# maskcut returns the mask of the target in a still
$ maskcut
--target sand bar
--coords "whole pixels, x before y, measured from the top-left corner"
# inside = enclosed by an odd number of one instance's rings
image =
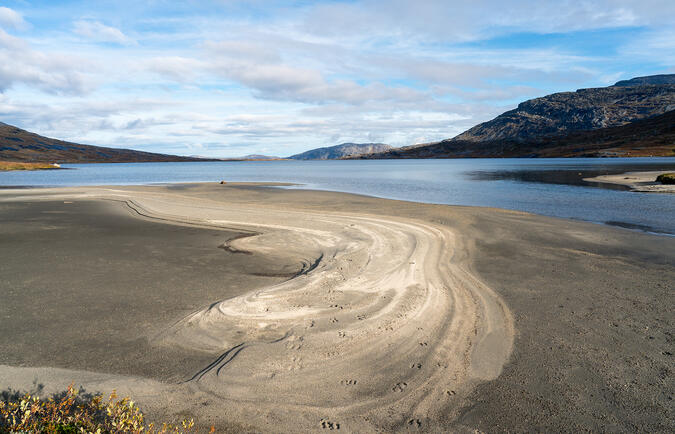
[[[576,426],[589,429],[647,427],[657,431],[672,428],[670,363],[675,249],[671,239],[589,224],[497,210],[415,204],[334,193],[228,185],[204,185],[23,190],[0,192],[0,206],[14,208],[15,216],[32,212],[24,207],[42,206],[51,223],[36,218],[35,225],[58,226],[58,216],[71,205],[82,206],[78,215],[96,214],[95,222],[105,226],[99,214],[123,216],[130,227],[116,229],[117,237],[132,230],[134,220],[151,232],[141,244],[154,246],[147,258],[161,258],[164,277],[148,276],[128,264],[127,271],[140,287],[156,282],[142,304],[147,319],[139,321],[136,301],[127,307],[115,300],[129,285],[99,278],[101,287],[112,299],[88,300],[91,309],[100,308],[99,318],[123,325],[94,345],[105,349],[110,341],[108,365],[86,339],[73,343],[73,336],[52,331],[50,340],[70,345],[78,357],[52,359],[49,352],[38,357],[27,336],[1,341],[12,357],[3,355],[0,381],[4,387],[29,388],[35,380],[54,390],[75,381],[90,390],[129,392],[153,416],[195,416],[203,427],[214,423],[219,429],[283,432],[337,428],[347,432],[475,430],[561,429]],[[14,293],[14,308],[3,311],[3,336],[15,334],[22,309],[45,309]],[[183,271],[170,261],[180,257],[194,262],[195,274],[178,280]],[[174,240],[173,256],[161,257],[161,239]],[[20,274],[4,282],[2,291],[12,291],[21,280]],[[44,327],[33,329],[33,340],[43,339]],[[220,273],[220,287],[205,269]],[[52,291],[65,291],[73,285],[54,285]],[[57,313],[68,306],[50,300]],[[107,250],[110,261],[124,251]],[[90,246],[70,246],[70,251],[87,250]],[[175,239],[162,231],[177,230]],[[101,234],[89,234],[92,240],[106,237]],[[17,247],[30,237],[15,239]],[[114,340],[122,332],[129,338]],[[141,362],[128,362],[141,354]]]
[[[664,193],[675,193],[675,185],[665,185],[655,181],[657,176],[663,173],[669,173],[665,171],[646,171],[642,172],[630,172],[619,174],[605,175],[589,178],[585,178],[583,181],[619,185],[629,187],[631,191],[641,192]]]

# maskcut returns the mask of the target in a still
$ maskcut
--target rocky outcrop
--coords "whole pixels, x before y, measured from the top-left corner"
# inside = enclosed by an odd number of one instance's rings
[[[339,145],[314,149],[288,157],[291,159],[298,160],[322,160],[339,159],[349,157],[353,157],[365,154],[378,153],[387,151],[393,148],[390,145],[375,143],[355,144],[357,143],[344,143]]]
[[[675,84],[675,74],[663,74],[661,75],[657,75],[638,77],[627,80],[622,80],[614,84],[614,86],[631,86],[654,85]]]

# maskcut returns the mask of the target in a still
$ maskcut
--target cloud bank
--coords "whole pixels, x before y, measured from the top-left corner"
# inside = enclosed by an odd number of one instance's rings
[[[480,1],[376,1],[288,3],[284,2],[205,1],[180,4],[174,2],[54,3],[40,0],[28,4],[17,0],[0,8],[0,120],[50,136],[87,143],[173,153],[226,157],[255,153],[286,155],[345,141],[373,141],[404,145],[448,138],[531,97],[583,87],[608,85],[621,78],[674,71],[672,18],[675,11],[673,2],[647,0],[639,2],[621,0],[514,2]]]

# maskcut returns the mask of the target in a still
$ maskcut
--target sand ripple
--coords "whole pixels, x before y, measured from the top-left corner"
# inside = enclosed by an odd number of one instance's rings
[[[96,386],[111,385],[132,392],[140,401],[194,414],[205,423],[227,423],[256,431],[290,432],[323,429],[365,432],[411,428],[427,431],[431,420],[451,419],[459,401],[478,382],[497,377],[510,354],[513,342],[512,316],[502,300],[473,274],[469,265],[469,249],[464,238],[446,227],[419,220],[361,214],[302,211],[262,204],[229,204],[186,196],[117,189],[98,190],[77,195],[82,198],[105,198],[123,201],[140,215],[177,224],[226,227],[251,233],[222,247],[233,252],[251,252],[294,259],[304,270],[287,281],[234,298],[220,301],[195,312],[152,338],[153,344],[213,354],[213,361],[178,385],[114,377],[89,381]],[[72,378],[65,372],[50,370],[52,378]],[[12,368],[12,375],[31,376],[33,372]],[[79,373],[83,381],[90,374]]]
[[[471,273],[466,264],[466,250],[457,236],[446,228],[418,221],[362,215],[314,213],[277,210],[269,214],[242,207],[209,212],[208,224],[246,229],[261,234],[232,241],[232,250],[264,253],[287,252],[298,255],[306,266],[304,272],[288,281],[214,304],[185,318],[155,339],[157,344],[219,353],[219,357],[187,381],[191,389],[234,403],[232,414],[244,423],[269,423],[270,418],[279,420],[279,427],[340,426],[354,430],[380,429],[400,425],[402,417],[415,426],[438,416],[458,392],[478,380],[495,379],[511,352],[513,329],[510,313],[498,296]],[[144,213],[167,215],[158,203],[145,203]]]

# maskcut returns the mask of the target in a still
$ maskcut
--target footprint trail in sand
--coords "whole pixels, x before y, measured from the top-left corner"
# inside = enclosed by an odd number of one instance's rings
[[[451,402],[480,382],[497,377],[510,354],[513,342],[513,320],[503,301],[471,272],[466,241],[447,227],[422,221],[388,216],[296,210],[288,207],[218,201],[175,194],[121,188],[111,189],[80,189],[64,194],[64,198],[107,199],[125,202],[139,216],[174,224],[186,224],[234,229],[252,234],[220,246],[232,252],[250,252],[290,258],[302,265],[303,272],[284,282],[233,298],[214,302],[150,338],[153,344],[213,354],[213,362],[176,385],[122,377],[100,377],[92,385],[125,384],[140,399],[153,397],[161,408],[176,408],[211,421],[259,430],[286,431],[329,429],[364,432],[403,429],[428,429],[427,423],[447,418]],[[69,379],[75,371],[52,373]],[[92,375],[81,373],[82,380]]]
[[[296,427],[328,422],[360,430],[388,428],[409,419],[417,422],[438,416],[451,396],[467,382],[496,378],[511,352],[513,329],[510,313],[498,296],[470,273],[457,250],[463,248],[456,236],[446,228],[417,221],[375,216],[317,213],[282,210],[266,213],[244,207],[199,210],[207,224],[246,229],[261,234],[235,240],[230,247],[239,251],[270,253],[278,250],[304,256],[305,272],[283,283],[214,304],[184,319],[156,338],[156,345],[173,345],[221,354],[214,361],[187,381],[188,387],[237,404],[237,414],[251,424],[258,417],[290,418]],[[172,202],[170,210],[157,200],[134,200],[146,215],[190,214]]]

